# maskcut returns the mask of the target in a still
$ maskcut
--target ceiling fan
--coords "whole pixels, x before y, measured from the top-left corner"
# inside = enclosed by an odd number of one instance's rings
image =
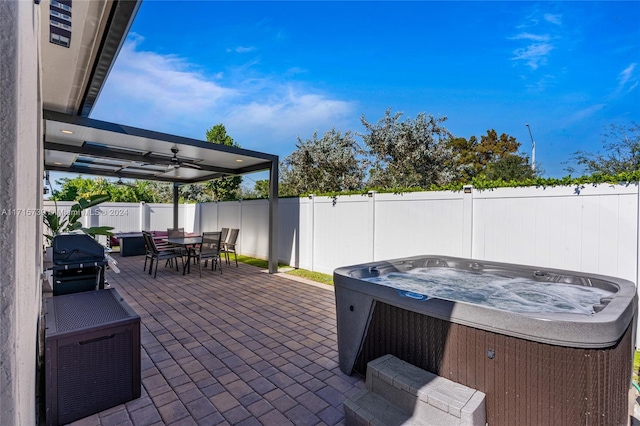
[[[121,177],[119,177],[119,178],[114,184],[118,186],[125,186],[135,188],[135,185],[131,183],[123,181]]]
[[[170,161],[169,169],[176,169],[181,167],[185,167],[197,169],[201,169],[202,168],[198,165],[192,162],[183,161],[179,159],[177,155],[179,151],[180,150],[176,148],[172,148],[171,151],[173,154],[173,156]]]

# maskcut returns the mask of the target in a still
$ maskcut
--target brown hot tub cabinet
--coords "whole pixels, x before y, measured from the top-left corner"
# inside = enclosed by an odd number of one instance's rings
[[[341,370],[349,375],[354,371],[365,375],[367,363],[387,353],[430,372],[485,393],[488,425],[626,425],[628,421],[628,390],[630,386],[637,303],[636,285],[628,281],[611,277],[518,265],[439,256],[420,256],[410,258],[338,268],[334,273],[337,315],[339,361]],[[511,312],[470,303],[433,298],[366,281],[371,278],[391,273],[431,267],[449,268],[508,277],[526,277],[542,283],[551,281],[568,285],[594,286],[614,293],[600,302],[591,315],[564,313],[525,313]]]

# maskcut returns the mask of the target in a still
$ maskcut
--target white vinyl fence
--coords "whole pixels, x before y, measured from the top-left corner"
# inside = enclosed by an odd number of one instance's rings
[[[286,257],[280,251],[280,258],[302,268],[331,273],[337,266],[423,254],[438,254],[549,267],[612,275],[638,282],[638,186],[589,185],[585,187],[513,188],[465,192],[427,192],[398,195],[378,194],[338,197],[336,201],[327,197],[301,198],[298,226],[288,233],[298,234],[303,242],[299,255]],[[281,223],[281,236],[295,222]],[[280,212],[282,217],[287,209],[281,201]]]
[[[480,190],[358,195],[331,197],[286,198],[279,200],[278,259],[295,267],[328,273],[340,266],[424,254],[446,255],[557,268],[617,276],[638,282],[639,245],[640,239],[638,221],[639,197],[638,185],[601,185],[579,187],[515,188]],[[268,200],[253,200],[179,205],[179,226],[190,232],[213,231],[224,227],[240,229],[238,248],[242,254],[266,259],[268,248]],[[168,229],[173,225],[173,208],[172,204],[104,203],[83,214],[83,226],[112,226],[119,232]],[[58,209],[68,211],[71,202],[58,202]],[[45,208],[53,210],[53,202],[45,201]]]

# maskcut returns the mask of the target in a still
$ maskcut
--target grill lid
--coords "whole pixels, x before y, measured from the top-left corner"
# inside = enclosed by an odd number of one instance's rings
[[[83,233],[68,233],[56,235],[53,240],[53,263],[59,265],[77,264],[81,263],[98,262],[106,262],[104,247],[90,236]]]

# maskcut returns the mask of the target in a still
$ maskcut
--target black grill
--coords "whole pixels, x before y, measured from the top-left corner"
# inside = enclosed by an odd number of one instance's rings
[[[104,288],[104,274],[107,261],[105,255],[104,247],[89,235],[80,233],[71,233],[56,235],[53,240],[53,278],[54,282],[53,291],[53,296],[94,290]]]

